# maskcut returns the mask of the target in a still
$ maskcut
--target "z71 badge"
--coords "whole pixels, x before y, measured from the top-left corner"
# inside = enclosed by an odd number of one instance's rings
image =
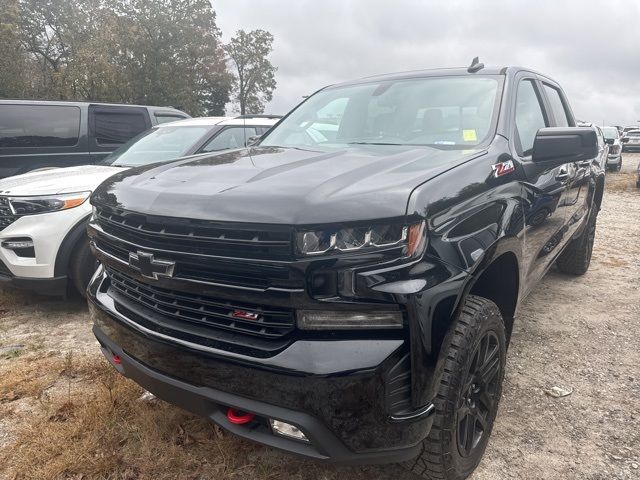
[[[507,161],[492,165],[493,172],[496,178],[500,177],[515,171],[515,167],[512,159]]]

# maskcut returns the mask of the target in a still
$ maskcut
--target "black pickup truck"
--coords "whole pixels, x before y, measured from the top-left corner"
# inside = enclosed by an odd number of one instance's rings
[[[426,478],[463,479],[473,471],[485,450],[498,408],[510,335],[519,304],[553,264],[568,274],[583,275],[589,266],[604,182],[595,130],[577,127],[561,86],[546,76],[518,67],[486,68],[475,62],[471,67],[384,75],[326,87],[308,98],[252,147],[129,170],[108,179],[91,196],[94,212],[89,227],[92,247],[101,264],[88,289],[95,334],[106,356],[116,369],[159,397],[208,418],[244,438],[321,461],[340,463],[401,463]]]

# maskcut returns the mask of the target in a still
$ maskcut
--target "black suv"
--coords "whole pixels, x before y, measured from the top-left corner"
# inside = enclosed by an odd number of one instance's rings
[[[519,67],[491,69],[475,64],[467,69],[423,71],[373,77],[323,88],[302,103],[252,147],[126,171],[108,179],[92,195],[94,213],[89,229],[93,250],[102,263],[88,289],[96,337],[115,368],[161,398],[210,419],[242,437],[314,459],[342,463],[403,463],[419,475],[458,480],[472,473],[486,447],[501,394],[507,346],[518,305],[555,262],[563,273],[584,274],[589,266],[604,182],[595,129],[578,127],[560,86],[549,78]]]
[[[190,118],[187,114],[171,107],[156,107],[129,105],[58,101],[14,100],[0,100],[0,178],[24,173],[36,169],[48,167],[65,167],[95,163],[132,138],[151,127],[162,123]]]

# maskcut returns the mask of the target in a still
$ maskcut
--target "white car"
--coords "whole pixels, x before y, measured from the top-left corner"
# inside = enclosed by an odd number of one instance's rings
[[[244,147],[252,137],[260,136],[278,121],[280,116],[260,116],[195,118],[158,125],[134,138],[97,165],[45,169],[0,180],[0,281],[16,287],[53,295],[66,295],[69,286],[74,286],[82,295],[97,263],[91,254],[86,233],[86,224],[91,214],[91,207],[87,199],[95,188],[109,177],[127,168],[203,153]]]

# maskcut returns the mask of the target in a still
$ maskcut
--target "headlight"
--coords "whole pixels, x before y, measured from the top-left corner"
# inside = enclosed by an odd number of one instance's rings
[[[29,215],[45,213],[69,209],[76,207],[85,202],[91,193],[92,192],[82,192],[56,195],[36,196],[12,196],[6,197],[8,201],[11,210],[14,215]]]
[[[398,246],[406,246],[405,256],[413,256],[421,244],[424,237],[424,220],[409,225],[397,224],[379,224],[370,226],[304,231],[296,232],[296,244],[298,253],[304,255],[317,255],[335,252],[348,252],[362,250],[374,250],[378,248],[386,248]]]

